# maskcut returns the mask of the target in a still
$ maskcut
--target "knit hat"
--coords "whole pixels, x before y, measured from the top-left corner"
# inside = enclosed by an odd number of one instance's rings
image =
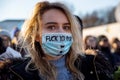
[[[8,31],[4,29],[0,29],[0,36],[6,36],[10,38],[11,40],[11,37],[9,31]]]

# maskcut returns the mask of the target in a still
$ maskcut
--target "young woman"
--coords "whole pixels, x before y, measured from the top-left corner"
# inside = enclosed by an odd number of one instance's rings
[[[30,54],[30,58],[26,60],[21,63],[10,68],[10,69],[19,79],[24,80],[83,80],[84,78],[81,72],[80,71],[80,58],[83,54],[82,53],[82,48],[81,35],[79,29],[79,24],[76,20],[75,16],[73,16],[66,6],[60,3],[38,2],[35,7],[32,15],[25,23],[20,33],[20,43],[22,46],[22,47],[27,49],[27,53]],[[15,79],[10,79],[13,80]]]
[[[85,47],[85,49],[97,49],[97,38],[91,35],[87,35],[89,36],[86,36],[84,41]]]

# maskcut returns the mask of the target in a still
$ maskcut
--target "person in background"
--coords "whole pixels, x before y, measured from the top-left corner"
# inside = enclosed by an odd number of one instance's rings
[[[16,63],[17,62],[18,64],[18,59],[21,59],[22,58],[20,53],[16,51],[9,47],[6,48],[4,45],[3,40],[0,36],[0,80],[8,80],[8,78],[7,78],[9,75],[9,68],[11,64],[12,66],[12,62],[14,58],[14,63]]]
[[[27,54],[24,49],[19,46],[18,43],[18,38],[20,30],[19,31],[18,27],[16,27],[14,32],[14,36],[12,40],[12,48],[17,51],[21,53],[22,57],[25,57]]]
[[[20,35],[20,43],[18,43],[22,45],[22,47],[27,49],[28,54],[30,54],[30,58],[26,59],[25,61],[18,65],[16,65],[10,68],[11,72],[13,72],[14,76],[17,75],[18,79],[19,80],[84,80],[84,77],[80,70],[81,56],[83,55],[82,50],[82,42],[81,34],[79,30],[79,24],[74,16],[65,5],[58,2],[54,3],[46,2],[48,1],[44,1],[42,2],[38,2],[35,6],[32,16],[25,22],[21,30]],[[10,79],[13,80],[14,80],[14,78]]]
[[[1,46],[1,51],[0,56],[0,60],[3,60],[11,58],[19,58],[20,57],[21,59],[21,54],[13,49],[11,46],[11,40],[10,33],[6,30],[2,30],[4,29],[0,30]]]
[[[87,35],[89,36],[86,36],[84,43],[85,45],[84,44],[85,48],[85,55],[86,56],[82,57],[81,62],[81,72],[84,74],[85,78],[84,80],[113,80],[113,69],[110,63],[105,57],[97,48],[97,38],[91,35]],[[78,27],[81,27],[82,26],[83,28],[82,21],[79,17],[76,17],[78,22],[79,22],[80,26]],[[82,30],[81,28],[78,30]]]
[[[89,36],[86,36],[84,41],[85,49],[97,49],[97,38],[91,35],[87,35]]]
[[[10,31],[4,30],[6,29],[1,29],[0,32],[0,36],[3,40],[3,43],[6,48],[11,46],[11,36],[9,32]]]
[[[120,42],[118,38],[114,38],[112,42],[112,46],[114,59],[114,65],[115,67],[119,67],[120,65]]]
[[[98,49],[102,52],[109,61],[113,67],[114,69],[114,63],[113,65],[114,58],[111,51],[111,47],[108,39],[105,35],[99,35],[98,38],[98,42],[97,46],[98,44]]]
[[[18,38],[20,30],[16,27],[14,31],[14,35],[12,41],[12,46],[15,50],[16,46],[17,44],[18,46]]]
[[[0,60],[5,61],[3,60],[16,58],[21,58],[21,54],[10,47],[5,48],[7,47],[4,45],[4,42],[2,38],[0,36],[0,45],[1,43],[0,50]]]
[[[80,17],[76,15],[73,15],[78,19],[76,20],[80,23],[80,27],[79,28],[81,29],[79,29],[81,33],[81,36],[83,36],[83,25],[82,21]]]

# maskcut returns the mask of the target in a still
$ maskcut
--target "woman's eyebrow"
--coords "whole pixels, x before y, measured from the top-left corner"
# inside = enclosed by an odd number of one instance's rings
[[[45,23],[45,25],[52,24],[58,24],[55,22],[49,22]]]
[[[45,25],[52,24],[57,24],[57,22],[49,22],[45,23]],[[62,25],[70,25],[70,23],[65,23]]]

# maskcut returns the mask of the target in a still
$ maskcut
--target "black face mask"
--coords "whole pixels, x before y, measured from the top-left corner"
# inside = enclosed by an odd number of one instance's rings
[[[115,52],[120,54],[120,47],[118,47],[115,51]]]
[[[90,46],[86,46],[86,49],[97,49],[97,46],[94,47]]]
[[[110,52],[110,48],[108,47],[100,46],[99,48],[101,51]]]

